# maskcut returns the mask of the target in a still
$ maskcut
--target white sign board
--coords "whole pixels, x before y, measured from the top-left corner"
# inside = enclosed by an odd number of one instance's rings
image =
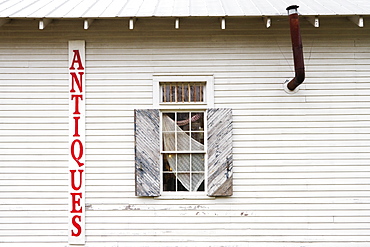
[[[69,41],[69,62],[68,66],[69,74],[69,150],[69,196],[69,221],[68,238],[69,244],[85,244],[85,41],[77,40],[79,41]]]

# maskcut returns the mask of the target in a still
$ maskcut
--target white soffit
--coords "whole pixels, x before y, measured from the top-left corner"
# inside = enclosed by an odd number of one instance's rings
[[[213,16],[217,17],[222,16],[277,16],[286,15],[286,7],[293,5],[298,5],[300,14],[305,16],[336,15],[342,15],[346,16],[355,15],[370,15],[370,0],[0,0],[0,18],[105,18],[128,17],[168,17]]]

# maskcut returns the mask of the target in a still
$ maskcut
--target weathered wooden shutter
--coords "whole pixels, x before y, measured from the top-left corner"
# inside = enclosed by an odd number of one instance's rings
[[[135,190],[136,196],[160,196],[160,122],[160,113],[158,109],[141,109],[139,110],[135,110],[135,170],[136,186]]]
[[[231,109],[225,108],[212,108],[207,110],[207,117],[208,139],[207,143],[208,147],[208,196],[231,196],[233,192],[232,183],[232,171],[233,167],[232,148],[232,113]]]

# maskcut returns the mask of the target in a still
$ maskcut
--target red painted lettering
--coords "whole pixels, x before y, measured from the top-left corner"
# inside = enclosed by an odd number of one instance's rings
[[[83,100],[83,96],[81,95],[72,95],[72,96],[71,100],[75,100],[75,112],[72,114],[80,114],[79,109],[79,99],[82,100]]]
[[[72,229],[71,231],[73,237],[77,237],[80,236],[82,231],[81,226],[79,223],[81,223],[81,216],[75,215],[72,219],[72,223],[75,228],[76,228],[77,232],[78,233],[74,233]],[[78,218],[79,222],[78,224],[77,220]]]
[[[68,240],[69,244],[83,245],[85,242],[85,162],[85,104],[85,80],[86,72],[84,67],[85,65],[85,53],[84,48],[85,46],[83,41],[69,41],[69,65],[68,70],[69,82],[69,88],[67,88],[69,96],[69,135],[68,133],[70,149],[68,154],[69,166],[68,170],[69,172],[68,199],[69,205],[68,212]]]
[[[79,72],[78,74],[80,75],[80,79],[79,80],[75,72],[70,72],[70,74],[72,77],[71,88],[70,92],[73,93],[75,92],[74,85],[75,84],[76,84],[80,92],[83,92],[82,85],[84,72]]]
[[[76,69],[81,70],[85,69],[84,68],[82,64],[82,61],[79,50],[73,50],[74,55],[72,61],[72,63],[69,69],[71,70],[75,69],[74,64],[77,63],[78,63],[79,67]]]
[[[82,198],[82,193],[70,193],[72,197],[72,210],[69,212],[74,213],[82,213],[82,208],[80,204],[81,203],[80,199]],[[79,208],[78,210],[76,207],[77,205]],[[78,197],[78,198],[75,197],[79,196]]]
[[[77,187],[76,188],[75,181],[75,175],[74,175],[76,171],[77,170],[70,170],[71,176],[71,185],[73,189],[74,190],[78,191],[81,188],[83,180],[82,182],[82,175],[84,171],[85,170],[78,170],[78,171],[80,174],[79,178],[80,182],[79,186]]]
[[[81,118],[79,117],[73,117],[75,121],[75,135],[74,133],[73,137],[80,137],[79,133],[78,132],[78,120]]]
[[[79,166],[80,167],[84,165],[85,164],[79,161],[82,158],[83,154],[83,145],[81,141],[77,139],[73,141],[71,145],[71,155],[72,157],[76,162]],[[75,152],[75,144],[78,143],[79,149],[78,157],[76,157]]]

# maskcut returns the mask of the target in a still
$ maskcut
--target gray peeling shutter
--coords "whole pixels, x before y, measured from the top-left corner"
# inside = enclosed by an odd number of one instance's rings
[[[135,192],[136,196],[160,196],[160,126],[159,128],[160,120],[160,113],[158,109],[141,109],[139,110],[135,110],[135,173],[136,185]]]
[[[208,196],[231,196],[233,192],[232,183],[232,171],[233,167],[232,148],[232,113],[231,109],[225,108],[212,108],[207,110],[207,117],[208,139],[207,143],[208,147]]]

